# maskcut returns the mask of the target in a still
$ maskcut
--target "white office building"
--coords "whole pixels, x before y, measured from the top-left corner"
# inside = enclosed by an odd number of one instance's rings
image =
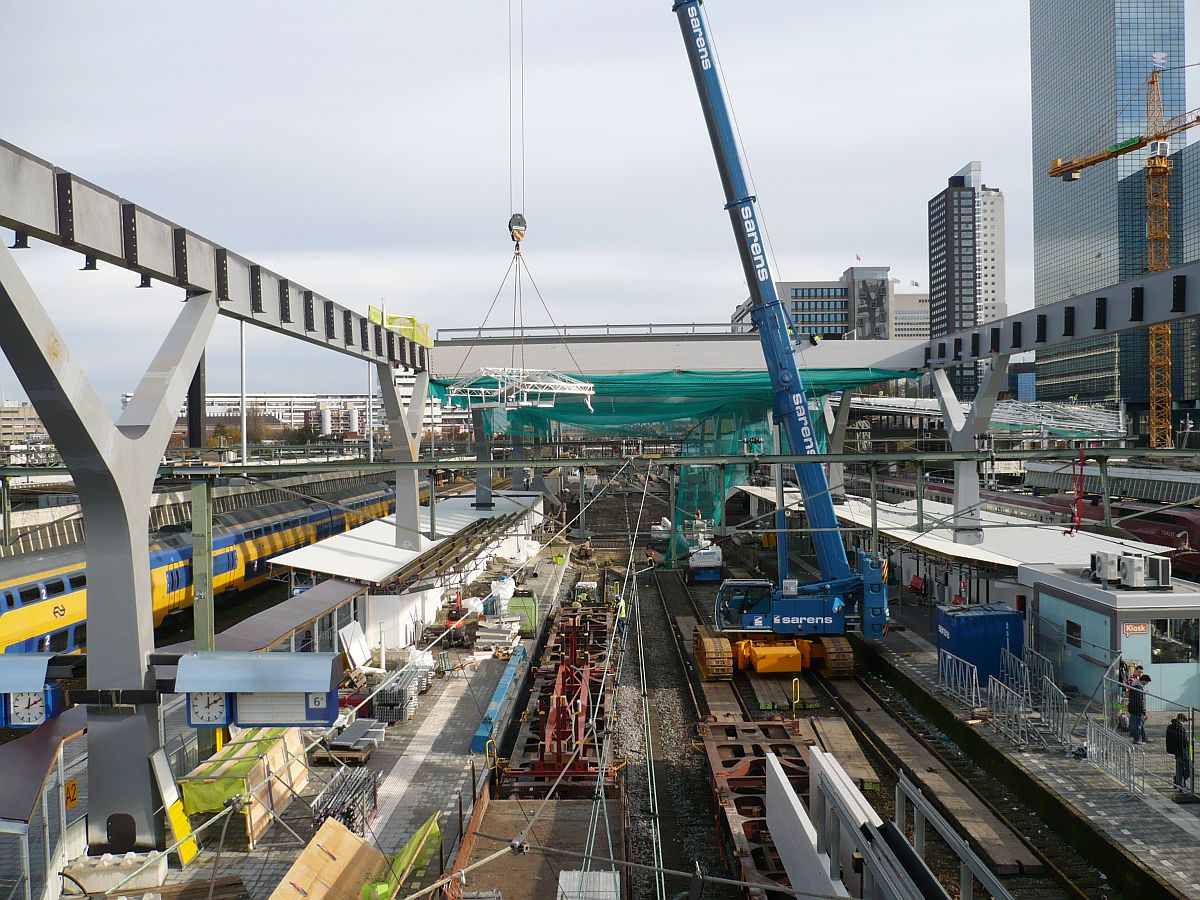
[[[981,185],[976,191],[976,227],[977,323],[980,324],[1007,317],[1005,273],[1005,260],[1004,195],[999,189]]]
[[[368,421],[366,396],[362,393],[246,393],[247,408],[252,414],[276,418],[286,430],[310,426],[322,435],[366,434]],[[454,409],[444,409],[440,399],[426,397],[423,427],[440,429],[467,425],[468,413]],[[239,416],[241,395],[236,392],[207,392],[206,397],[206,417],[222,417]],[[377,393],[372,397],[371,422],[376,433],[386,430],[387,424],[381,397]],[[406,405],[411,399],[415,375],[400,373],[396,378]],[[132,394],[126,393],[122,398],[122,406],[130,401]],[[179,416],[187,417],[186,400]]]

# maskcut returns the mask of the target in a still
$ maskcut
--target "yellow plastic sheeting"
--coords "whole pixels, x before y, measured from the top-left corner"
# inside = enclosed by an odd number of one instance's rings
[[[195,839],[191,836],[192,830],[184,809],[183,800],[177,800],[167,808],[167,820],[174,842],[183,841],[177,849],[182,867],[186,867],[198,853],[198,848]]]
[[[391,858],[385,879],[368,883],[362,888],[361,900],[385,900],[394,896],[413,872],[426,866],[431,862],[434,854],[438,852],[441,842],[439,823],[440,813],[433,813],[414,834],[400,851]]]
[[[418,322],[415,317],[411,316],[387,314],[383,309],[369,306],[368,317],[369,321],[401,335],[413,342],[429,348],[433,347],[433,342],[429,335],[429,328],[427,324]]]

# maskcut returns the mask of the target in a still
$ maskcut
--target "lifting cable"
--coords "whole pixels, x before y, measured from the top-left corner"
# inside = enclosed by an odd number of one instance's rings
[[[557,323],[535,281],[522,253],[522,243],[527,233],[527,222],[524,212],[526,205],[525,70],[524,0],[509,0],[507,7],[508,111],[507,134],[508,188],[510,217],[507,224],[507,231],[513,243],[513,253],[499,288],[477,330],[476,339],[480,338],[511,275],[513,300],[511,324],[510,370],[526,371],[524,304],[523,291],[527,280],[557,334],[561,338],[577,374],[582,375],[582,369],[566,341],[566,330]],[[453,377],[455,381],[462,376],[474,345],[470,345]]]

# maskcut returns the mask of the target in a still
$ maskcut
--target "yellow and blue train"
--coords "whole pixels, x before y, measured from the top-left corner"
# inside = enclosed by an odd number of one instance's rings
[[[328,493],[315,500],[298,499],[214,515],[214,594],[238,591],[264,582],[273,556],[318,541],[394,511],[394,487],[377,483]],[[74,546],[0,560],[0,652],[73,652],[86,647],[86,570],[83,546]],[[149,546],[154,622],[156,628],[169,615],[191,607],[193,594],[190,526],[175,526],[152,533]]]

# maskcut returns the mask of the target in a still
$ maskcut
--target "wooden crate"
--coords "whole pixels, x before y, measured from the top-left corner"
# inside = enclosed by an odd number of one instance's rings
[[[249,799],[240,813],[231,819],[226,838],[227,847],[240,846],[251,851],[270,825],[274,815],[280,815],[309,783],[309,771],[299,730],[294,728],[263,728],[246,730],[216,754],[178,780],[187,815],[203,820],[223,807],[224,800],[237,793]],[[217,827],[206,832],[213,840],[221,832]]]

